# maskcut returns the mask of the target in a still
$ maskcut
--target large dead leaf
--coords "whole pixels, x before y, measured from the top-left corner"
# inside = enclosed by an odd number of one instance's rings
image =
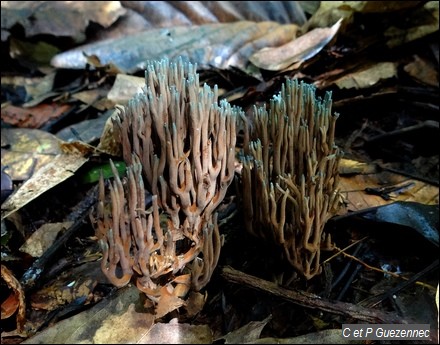
[[[302,5],[298,2],[271,1],[267,2],[241,1],[127,1],[78,2],[64,1],[52,2],[48,1],[20,2],[2,1],[2,41],[6,41],[10,34],[10,29],[17,25],[21,25],[24,29],[27,37],[43,34],[71,37],[78,43],[83,42],[90,22],[98,23],[104,28],[95,27],[88,33],[90,39],[94,41],[111,38],[124,37],[128,35],[155,28],[198,25],[216,23],[224,23],[248,20],[259,22],[266,21],[273,21],[282,24],[293,24],[302,25],[307,21]]]
[[[86,56],[96,55],[103,65],[112,63],[120,70],[128,74],[144,69],[147,60],[158,60],[164,58],[174,59],[181,56],[202,68],[209,68],[213,66],[223,69],[232,66],[245,69],[248,63],[248,58],[261,48],[279,46],[291,41],[299,26],[292,24],[281,25],[275,22],[261,22],[241,21],[226,24],[208,24],[197,26],[180,26],[163,29],[154,29],[125,37],[107,40],[81,46],[57,55],[52,60],[52,65],[59,68],[66,68],[81,69],[85,68],[87,61]]]
[[[137,343],[138,340],[149,332],[153,324],[154,316],[145,310],[139,297],[139,292],[135,286],[121,290],[111,298],[102,301],[91,308],[70,318],[61,321],[30,338],[24,341],[23,344],[33,344],[37,343],[56,344],[90,344],[95,343],[108,344]]]
[[[439,192],[438,187],[430,185],[424,182],[408,178],[404,176],[387,172],[379,172],[370,174],[358,174],[350,176],[341,176],[339,187],[344,197],[347,204],[347,211],[357,211],[365,209],[389,204],[398,201],[411,201],[431,205],[438,203]]]
[[[1,206],[1,219],[3,219],[16,211],[48,190],[62,182],[73,175],[84,163],[88,161],[88,157],[94,150],[94,148],[85,144],[80,142],[72,143],[64,143],[60,142],[61,152],[54,157],[46,164],[39,169],[14,192]]]
[[[22,26],[27,37],[43,34],[71,37],[77,42],[84,42],[86,29],[90,21],[98,23],[104,27],[108,27],[118,19],[118,17],[125,13],[125,9],[121,5],[119,1],[53,1],[1,1],[1,8],[2,38],[3,42],[8,36],[8,30],[18,24]]]
[[[377,222],[383,222],[391,224],[396,224],[414,229],[428,241],[438,247],[439,245],[439,233],[437,228],[439,221],[439,209],[438,205],[426,205],[414,202],[395,202],[390,204],[371,209],[362,214],[362,217]]]
[[[62,152],[57,137],[50,133],[37,129],[15,128],[1,128],[1,154],[2,166],[5,167],[5,172],[15,181],[23,181],[28,179],[39,169],[50,162],[54,157]]]
[[[303,10],[304,4],[294,1],[171,1],[126,1],[122,3],[127,12],[113,25],[104,31],[95,32],[96,40],[121,37],[156,28],[198,25],[217,23],[226,23],[246,20],[257,21],[273,21],[283,24],[293,24],[302,25],[307,21]]]
[[[112,297],[101,301],[90,309],[57,323],[23,342],[25,344],[43,343],[48,344],[90,344],[94,343],[109,344],[200,344],[212,344],[212,333],[208,325],[198,325],[182,324],[172,320],[168,323],[154,323],[155,316],[147,311],[144,307],[140,293],[134,285],[120,290]]]

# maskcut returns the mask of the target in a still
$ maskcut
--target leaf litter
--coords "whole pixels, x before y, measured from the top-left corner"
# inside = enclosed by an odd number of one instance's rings
[[[315,281],[315,285],[303,286],[319,294],[325,298],[329,297],[339,300],[346,298],[354,303],[360,303],[370,296],[363,291],[370,291],[370,295],[381,295],[379,283],[388,291],[402,291],[402,285],[399,290],[394,290],[404,283],[406,278],[413,282],[415,287],[422,285],[424,290],[416,290],[421,299],[432,297],[435,284],[430,276],[432,270],[438,270],[438,263],[435,267],[435,261],[430,262],[434,257],[429,248],[422,255],[418,249],[427,239],[432,238],[432,231],[438,230],[438,221],[436,226],[428,216],[433,212],[431,208],[426,212],[419,212],[424,208],[422,204],[433,205],[438,204],[438,185],[419,180],[417,175],[411,177],[404,175],[407,170],[394,165],[390,166],[386,158],[381,156],[382,160],[373,160],[370,155],[373,151],[382,153],[377,147],[362,144],[380,134],[380,130],[394,127],[384,121],[375,123],[373,114],[383,112],[383,119],[388,121],[390,113],[378,106],[368,114],[368,109],[363,106],[355,108],[364,101],[373,102],[377,99],[392,99],[394,104],[398,104],[393,97],[398,94],[399,90],[387,88],[387,84],[400,80],[400,74],[384,72],[378,68],[376,74],[368,73],[363,77],[361,73],[367,65],[381,67],[381,62],[372,63],[368,54],[362,54],[362,49],[353,49],[353,45],[347,37],[359,35],[358,30],[348,31],[358,20],[364,18],[358,13],[374,16],[380,19],[381,12],[390,14],[408,11],[412,11],[420,16],[438,15],[438,8],[430,2],[423,6],[415,2],[411,4],[401,4],[395,7],[375,8],[372,3],[360,2],[354,7],[337,5],[329,2],[323,2],[318,11],[327,11],[325,15],[314,15],[301,29],[306,34],[315,27],[329,28],[341,17],[345,18],[333,42],[328,46],[321,47],[306,61],[289,71],[282,71],[278,76],[258,69],[250,70],[248,60],[254,50],[266,47],[276,48],[285,44],[297,34],[299,26],[283,27],[287,23],[278,24],[272,23],[259,32],[263,35],[254,49],[252,39],[246,41],[246,36],[231,37],[246,26],[231,24],[228,31],[218,38],[218,51],[203,50],[203,45],[200,46],[201,52],[191,52],[191,43],[187,43],[186,54],[201,66],[214,72],[213,76],[219,81],[227,81],[227,89],[232,90],[242,87],[227,76],[234,76],[233,70],[226,71],[227,67],[234,66],[249,75],[257,76],[257,83],[241,89],[240,93],[231,92],[229,97],[234,98],[238,103],[249,104],[251,99],[261,101],[271,93],[271,87],[275,88],[278,80],[282,79],[284,75],[297,76],[313,82],[323,90],[329,89],[334,90],[335,104],[340,105],[337,110],[346,115],[340,119],[341,127],[340,135],[342,139],[345,130],[350,134],[345,146],[347,157],[356,159],[362,166],[361,172],[359,164],[356,170],[342,176],[343,186],[347,192],[347,209],[346,220],[335,218],[328,225],[340,248],[346,247],[346,255],[341,252],[329,262],[335,274],[341,272],[340,276],[333,278],[333,287],[332,289],[330,275],[324,274],[322,278],[326,283],[321,284]],[[51,326],[34,336],[35,342],[41,336],[44,342],[52,343],[57,342],[71,342],[73,338],[77,342],[89,342],[93,339],[99,342],[122,342],[141,341],[152,341],[148,336],[154,327],[168,329],[169,334],[175,336],[184,332],[193,333],[189,330],[193,326],[195,337],[198,333],[206,335],[205,342],[211,342],[245,325],[249,325],[252,330],[254,320],[266,320],[267,316],[271,314],[271,322],[255,325],[256,334],[258,329],[262,330],[259,335],[262,339],[252,339],[256,343],[263,340],[281,342],[287,340],[292,341],[299,338],[291,338],[289,332],[282,331],[283,327],[288,330],[286,323],[295,325],[296,335],[304,333],[305,341],[312,339],[313,334],[310,330],[320,324],[336,328],[328,332],[338,331],[338,323],[341,319],[320,313],[311,312],[307,313],[290,303],[283,303],[278,300],[274,301],[271,293],[252,293],[248,292],[255,286],[238,286],[227,280],[219,284],[219,276],[214,276],[212,284],[208,287],[209,293],[206,301],[202,300],[200,304],[203,308],[202,312],[194,319],[189,320],[181,317],[180,323],[170,318],[166,318],[157,323],[145,314],[137,314],[144,306],[138,305],[139,297],[136,291],[132,288],[132,302],[126,310],[122,302],[117,305],[127,312],[122,313],[129,323],[125,324],[121,319],[114,324],[128,325],[121,327],[125,333],[109,332],[107,326],[100,329],[99,325],[107,324],[111,328],[112,316],[120,315],[121,308],[112,309],[112,304],[106,304],[111,298],[103,300],[94,306],[102,306],[92,317],[97,320],[102,320],[94,324],[85,319],[76,326],[69,328],[68,324],[78,317],[86,313],[87,311],[80,312],[63,320],[60,313],[60,319],[56,318]],[[224,247],[219,269],[232,262],[236,266],[256,275],[271,273],[265,278],[272,280],[286,272],[279,260],[265,256],[267,248],[261,248],[261,244],[253,241],[237,232],[232,232],[230,228],[223,228],[227,239]],[[411,34],[405,36],[405,30],[398,30],[392,27],[388,31],[381,32],[379,27],[382,21],[377,21],[379,34],[375,36],[365,37],[367,44],[362,41],[363,35],[358,45],[368,52],[374,52],[374,45],[370,42],[385,42],[390,46],[403,44],[408,41],[428,35],[436,28],[425,24],[426,31],[414,31],[418,24],[410,18],[407,26],[412,29]],[[75,172],[82,173],[81,167],[92,163],[105,150],[112,154],[117,154],[112,145],[111,141],[103,136],[100,141],[106,147],[98,155],[88,158],[91,151],[85,146],[76,157],[74,153],[70,158],[79,158],[77,165],[70,168],[73,173],[70,178],[60,180],[53,186],[45,189],[47,193],[42,192],[29,202],[12,211],[10,215],[17,215],[23,211],[30,212],[37,202],[44,199],[44,194],[49,195],[55,185],[66,186],[76,179]],[[115,54],[109,60],[101,57],[105,55],[96,54],[99,64],[91,63],[92,59],[77,54],[80,64],[74,67],[87,72],[87,77],[93,76],[93,68],[96,72],[95,78],[99,79],[99,73],[105,73],[106,66],[116,62],[117,69],[120,54]],[[172,40],[182,43],[184,35],[188,35],[197,40],[204,36],[196,36],[190,27],[185,28],[169,29],[163,21],[163,29],[152,29],[149,33],[161,33],[165,35],[158,42],[170,41],[169,32]],[[133,51],[133,55],[126,62],[127,73],[137,73],[142,71],[142,56],[150,56],[154,58],[161,54],[159,50],[150,55],[135,55],[140,51]],[[408,256],[408,260],[403,259],[404,255],[398,252],[391,254],[390,248],[394,248],[393,243],[393,237],[389,238],[387,234],[393,233],[404,233],[402,247],[407,249],[405,256]],[[401,309],[405,311],[405,316],[416,316],[421,320],[429,319],[432,315],[422,315],[405,307],[409,301],[404,298],[405,294],[400,292],[397,301]],[[396,182],[402,184],[409,183],[412,187],[400,192],[369,194],[371,190],[394,186]],[[229,316],[229,324],[220,327],[216,323],[219,317],[213,315]],[[281,32],[285,27],[286,31],[274,41],[274,35],[264,35],[265,30],[272,30]],[[425,104],[437,105],[430,97],[429,90],[418,88],[424,92]],[[409,209],[415,212],[420,222],[410,222],[406,217]],[[342,64],[355,57],[351,53],[360,53],[355,63],[360,68]],[[381,305],[383,309],[396,310],[390,306],[390,297],[385,296]],[[353,283],[346,275],[341,274],[344,270],[357,274],[358,280]],[[71,34],[77,42],[82,41],[83,29]],[[403,61],[393,56],[398,63],[394,66],[401,69],[406,66],[409,59]],[[416,243],[412,236],[406,237],[413,231],[418,232],[422,230],[422,235]],[[57,325],[67,327],[58,334],[66,334],[65,338],[57,338],[53,331],[60,331]],[[371,223],[380,230],[386,230],[393,224],[392,231],[371,232]],[[100,293],[106,295],[103,291],[97,292],[96,287],[89,290],[95,297],[97,302]],[[237,251],[235,243],[249,243],[250,248],[242,248]],[[239,226],[240,220],[232,216],[230,227]],[[211,40],[211,31],[204,31],[206,42],[217,42]],[[237,49],[228,50],[230,41],[242,49],[237,53]],[[251,28],[248,34],[259,25],[263,28],[263,24],[249,23],[247,27]],[[196,320],[205,325],[200,329],[191,324]],[[80,242],[70,242],[71,248],[81,248]],[[361,213],[370,207],[368,212],[363,213],[367,217],[356,217],[356,211]],[[93,136],[87,143],[91,144],[96,143],[99,136]],[[220,59],[216,61],[211,59],[217,55],[221,57],[222,65],[216,65]],[[338,84],[345,79],[356,81],[351,84]],[[403,136],[403,143],[413,143],[408,136]],[[363,127],[362,115],[371,120]],[[280,334],[282,338],[277,337],[265,338],[267,334]],[[365,84],[360,84],[355,78],[366,78]],[[415,74],[407,67],[408,73],[412,78],[417,79]],[[67,316],[69,310],[75,310],[72,303],[65,310]],[[137,46],[137,42],[127,46],[126,50],[132,52],[131,46]],[[92,57],[96,51],[88,50],[87,57]],[[432,111],[428,108],[423,114],[429,117]],[[109,72],[108,81],[112,81],[115,75]],[[172,338],[153,338],[157,344],[164,339]],[[99,47],[98,43],[91,43],[90,49]],[[137,322],[143,326],[138,329],[132,326]],[[357,126],[356,130],[362,129],[358,132],[353,132],[350,126]],[[412,107],[407,107],[408,114],[413,115]],[[108,312],[100,319],[100,314],[108,308]],[[84,300],[79,299],[76,307],[81,306]],[[54,285],[53,292],[59,291],[60,287]],[[427,79],[427,85],[433,84],[428,80],[435,80],[435,71],[434,78]],[[98,133],[102,132],[104,125],[102,121]],[[89,104],[93,104],[82,97],[82,101]],[[186,340],[173,338],[178,343]],[[175,41],[167,42],[173,48]],[[213,66],[217,66],[217,71],[223,70],[216,74]],[[378,243],[383,244],[384,248],[376,247]],[[413,160],[420,158],[416,156],[407,158]],[[202,18],[195,15],[186,18]],[[419,258],[410,262],[412,256]],[[417,102],[413,102],[411,106],[417,106]],[[251,303],[257,301],[247,307],[245,303]],[[26,58],[20,54],[21,61]],[[112,130],[110,126],[104,133]],[[412,6],[418,6],[415,12]],[[215,26],[206,26],[206,28],[215,28]],[[430,131],[425,131],[426,135],[430,135]],[[420,244],[411,246],[411,242]],[[181,6],[180,11],[187,11]],[[429,61],[433,58],[424,56]],[[322,331],[315,334],[324,335]],[[379,36],[385,32],[384,38]],[[6,221],[10,216],[2,218]],[[64,284],[70,284],[67,279]],[[135,330],[140,332],[135,336]],[[432,160],[428,155],[427,161]],[[350,284],[355,286],[353,291]],[[211,326],[209,331],[206,324]],[[29,67],[33,64],[24,64]],[[271,295],[270,301],[266,298]],[[346,13],[341,16],[341,11]],[[324,268],[328,263],[323,263]],[[157,28],[161,25],[153,25]],[[32,31],[26,31],[31,35]],[[398,108],[393,112],[399,112]],[[387,173],[381,173],[384,169]],[[164,334],[161,330],[158,334]],[[242,338],[234,338],[238,341]],[[80,164],[83,159],[87,160]],[[61,164],[66,165],[64,160]],[[186,53],[183,48],[181,52]],[[336,9],[331,8],[336,5]],[[338,85],[338,89],[333,88]],[[256,258],[251,260],[246,258]],[[270,63],[273,61],[264,61]],[[392,197],[386,200],[388,196]]]

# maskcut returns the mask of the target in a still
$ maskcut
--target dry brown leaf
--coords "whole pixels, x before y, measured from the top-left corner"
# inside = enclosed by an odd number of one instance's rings
[[[60,232],[70,227],[73,222],[65,222],[61,223],[48,223],[44,224],[39,228],[35,231],[32,234],[19,249],[19,250],[28,254],[34,257],[40,257],[53,243],[57,237]]]
[[[415,10],[412,17],[403,21],[401,27],[389,27],[384,34],[388,39],[387,44],[390,47],[394,47],[422,38],[439,30],[439,1],[427,1],[424,6]],[[420,2],[414,1],[413,3],[417,5]]]
[[[189,318],[197,315],[203,308],[205,304],[207,298],[207,294],[204,295],[199,292],[191,291],[190,291],[189,295],[186,301],[185,309]]]
[[[2,264],[1,267],[1,276],[3,280],[12,291],[18,304],[17,307],[18,311],[16,317],[17,329],[18,333],[22,332],[26,319],[26,311],[25,294],[22,288],[20,283],[11,271],[7,267]],[[13,314],[9,315],[14,306],[9,305],[4,305],[4,301],[1,306],[2,308],[1,315],[1,319],[8,318]],[[11,309],[8,311],[3,309],[7,307]],[[15,302],[10,300],[9,302],[13,303]]]
[[[107,98],[117,104],[126,105],[130,99],[134,97],[138,93],[142,92],[142,89],[145,85],[145,78],[139,77],[123,74],[117,74],[115,81],[111,89],[108,93]]]
[[[250,56],[249,60],[256,66],[263,69],[274,71],[279,71],[287,68],[296,63],[295,68],[299,67],[301,63],[311,58],[321,51],[321,49],[333,39],[340,27],[342,20],[342,18],[329,28],[317,28],[310,31],[288,43],[275,48],[264,48]]]
[[[404,71],[408,73],[411,77],[421,82],[430,86],[438,87],[439,83],[439,77],[438,66],[434,66],[427,61],[427,60],[415,55],[413,61],[404,66]]]
[[[105,123],[103,131],[101,136],[100,141],[97,147],[97,150],[104,152],[110,155],[116,156],[120,156],[122,152],[121,148],[121,144],[115,140],[115,137],[112,117],[116,115],[118,111],[116,109],[108,118]]]
[[[348,89],[352,88],[359,89],[372,87],[376,84],[381,80],[385,80],[391,78],[397,77],[397,68],[394,62],[381,62],[367,69],[361,71],[357,71],[346,75],[333,82],[341,89]]]
[[[17,310],[19,306],[19,300],[17,294],[13,293],[10,293],[9,297],[1,303],[1,320],[6,319],[12,316]]]
[[[23,1],[1,1],[2,41],[7,38],[6,31],[19,23],[24,29],[26,36],[29,37],[41,34],[46,34],[71,37],[77,42],[84,42],[86,29],[90,21],[98,23],[104,27],[108,27],[124,14],[125,10],[121,5],[119,1]]]
[[[261,321],[252,321],[243,326],[238,329],[231,332],[215,340],[225,339],[225,344],[241,344],[252,343],[260,338],[261,332],[268,322],[272,319],[272,315],[270,315]]]
[[[180,298],[172,293],[169,292],[169,286],[163,286],[160,291],[160,297],[156,307],[156,318],[158,319],[179,308],[184,305],[185,302]]]
[[[339,187],[347,205],[347,209],[340,212],[346,213],[348,211],[357,211],[372,207],[376,207],[389,204],[398,201],[414,201],[422,204],[433,205],[438,203],[439,192],[438,187],[400,175],[393,173],[384,171],[375,173],[363,174],[358,174],[350,176],[341,176]],[[402,189],[400,194],[392,193],[388,194],[391,198],[387,200],[378,195],[370,194],[365,190],[368,188],[379,188],[387,186],[402,186],[412,184],[406,189]]]
[[[41,288],[32,292],[29,297],[30,305],[35,309],[51,311],[69,304],[73,302],[84,305],[94,301],[94,289],[98,283],[107,282],[105,277],[101,270],[99,261],[89,261],[73,267],[68,267],[48,282]]]
[[[68,104],[62,104],[52,103],[50,104],[41,104],[33,107],[27,108],[8,105],[1,110],[1,118],[5,123],[22,128],[38,128],[50,120],[58,118],[61,115],[69,110],[72,106]]]
[[[103,300],[91,308],[62,321],[58,322],[52,326],[22,342],[22,344],[83,344],[87,343],[104,344],[129,344],[138,343],[141,338],[149,333],[154,321],[154,316],[146,311],[140,298],[139,292],[135,286],[131,286],[119,290],[116,294],[109,298]]]
[[[26,180],[32,176],[39,169],[50,162],[56,155],[61,153],[60,142],[58,138],[52,134],[38,129],[14,128],[1,128],[1,154],[2,166],[6,167],[5,172],[15,181],[21,181]]]
[[[94,148],[86,144],[77,143],[63,143],[62,151],[71,153],[58,153],[51,161],[43,166],[21,185],[19,189],[8,198],[2,205],[2,213],[1,219],[3,219],[16,211],[48,190],[62,182],[73,175],[84,163],[88,161],[88,157]]]

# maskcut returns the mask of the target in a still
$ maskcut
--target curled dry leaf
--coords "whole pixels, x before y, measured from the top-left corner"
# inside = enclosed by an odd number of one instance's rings
[[[11,293],[7,299],[2,302],[1,307],[1,320],[6,319],[12,316],[17,310],[19,306],[19,300],[17,294],[13,293]]]
[[[17,331],[19,332],[23,331],[23,329],[25,322],[25,311],[26,309],[24,292],[19,282],[15,277],[11,271],[5,266],[1,264],[1,278],[5,281],[9,288],[13,290],[12,295],[7,300],[2,303],[1,308],[1,319],[7,318],[13,315],[18,308],[18,312],[16,317],[17,325]],[[16,306],[12,305],[17,302]]]
[[[341,19],[329,28],[316,28],[284,45],[272,48],[264,48],[250,56],[249,60],[256,66],[263,69],[274,71],[283,70],[295,64],[295,68],[299,67],[300,64],[314,56],[321,51],[324,46],[331,41],[338,31],[342,21]]]
[[[104,127],[97,149],[102,152],[115,156],[119,156],[122,154],[121,147],[120,143],[115,140],[115,136],[114,132],[113,121],[117,116],[118,110],[116,109],[109,117],[106,121]]]

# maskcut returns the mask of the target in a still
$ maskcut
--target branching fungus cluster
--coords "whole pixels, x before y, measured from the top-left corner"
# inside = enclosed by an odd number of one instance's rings
[[[336,115],[331,114],[331,93],[326,93],[324,100],[316,98],[314,87],[296,80],[287,80],[280,93],[271,99],[269,112],[265,107],[254,107],[254,116],[252,121],[244,117],[246,129],[244,149],[242,177],[242,190],[247,230],[257,236],[271,239],[284,248],[285,255],[292,266],[308,280],[320,272],[320,249],[332,247],[331,237],[323,232],[325,223],[337,210],[341,204],[341,197],[338,191],[338,165],[342,154],[334,141]]]
[[[218,261],[222,242],[217,223],[216,207],[221,203],[234,176],[235,166],[236,120],[240,111],[225,101],[218,102],[218,90],[205,85],[200,89],[196,66],[178,60],[174,62],[163,60],[149,63],[145,71],[146,85],[141,93],[131,100],[126,107],[118,107],[118,113],[113,122],[116,138],[122,145],[123,157],[128,167],[126,176],[121,180],[117,175],[109,186],[109,199],[102,179],[100,183],[100,196],[95,218],[96,230],[103,252],[102,270],[115,286],[125,286],[135,275],[137,285],[152,301],[158,302],[165,294],[183,298],[190,289],[198,291],[207,284]],[[151,192],[153,207],[149,207],[147,200]]]

